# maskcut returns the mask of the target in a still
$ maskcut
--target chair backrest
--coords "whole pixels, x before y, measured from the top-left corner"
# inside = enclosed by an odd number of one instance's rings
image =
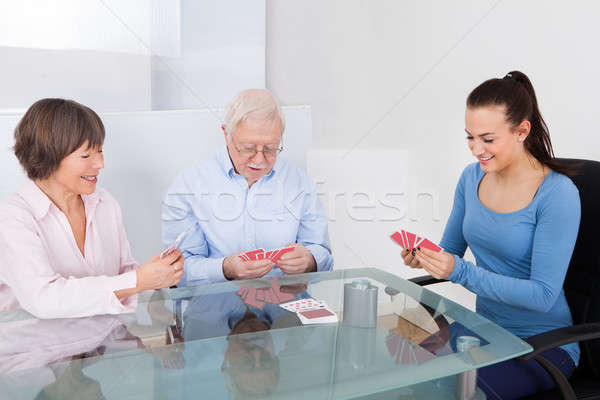
[[[558,159],[565,164],[575,166],[576,170],[575,175],[570,178],[578,188],[581,202],[581,220],[577,239],[565,281],[564,286],[565,293],[572,315],[574,324],[600,322],[600,162],[587,160],[565,159]],[[581,355],[578,372],[583,374],[600,378],[600,339],[580,343]]]

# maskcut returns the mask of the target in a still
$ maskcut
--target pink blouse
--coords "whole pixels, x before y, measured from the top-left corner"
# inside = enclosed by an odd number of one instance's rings
[[[22,308],[39,318],[58,318],[81,317],[102,314],[115,314],[134,311],[137,303],[136,295],[119,301],[113,291],[136,287],[136,270],[139,266],[132,256],[122,221],[121,209],[115,199],[104,189],[98,188],[92,195],[82,195],[86,216],[86,233],[83,256],[77,245],[67,218],[41,190],[32,181],[28,181],[19,191],[0,203],[0,311]]]

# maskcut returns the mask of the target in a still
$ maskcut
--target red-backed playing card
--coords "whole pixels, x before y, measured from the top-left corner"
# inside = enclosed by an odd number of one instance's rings
[[[439,252],[443,249],[437,245],[429,240],[423,237],[418,236],[404,230],[399,231],[401,232],[394,232],[390,237],[398,244],[405,249],[410,249],[418,247],[422,247],[437,252]]]
[[[269,252],[270,253],[268,257],[271,261],[273,261],[275,257],[276,257],[280,250],[281,249],[276,249]]]
[[[262,253],[264,253],[264,249],[261,248],[261,249],[254,250],[246,252],[245,254],[249,259],[250,260],[257,260],[257,254]]]
[[[416,235],[412,233],[405,231],[406,236],[407,238],[407,242],[408,248],[412,249],[413,248],[415,247]]]
[[[425,239],[420,243],[420,247],[426,248],[433,251],[438,252],[439,252],[443,249],[427,239]]]
[[[417,236],[415,242],[414,247],[418,247],[425,239],[424,237]]]
[[[277,262],[280,258],[283,255],[294,250],[296,248],[294,247],[286,247],[288,248],[284,248],[280,249],[278,253],[274,256],[273,255],[271,259],[273,262]]]
[[[324,317],[336,315],[326,309],[317,309],[315,310],[301,311],[298,313],[309,319],[319,318]]]
[[[412,249],[409,246],[409,240],[408,242],[407,232],[403,230],[400,231],[400,232],[402,236],[404,243],[407,249]]]
[[[392,240],[393,240],[403,248],[406,248],[402,236],[399,232],[396,232],[391,235]]]

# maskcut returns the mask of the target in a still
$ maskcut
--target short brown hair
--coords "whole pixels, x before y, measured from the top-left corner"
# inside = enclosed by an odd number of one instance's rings
[[[88,107],[71,100],[48,98],[37,101],[29,108],[16,127],[14,134],[15,140],[14,153],[30,179],[45,179],[51,176],[58,168],[63,159],[87,142],[89,148],[96,148],[103,145],[105,134],[104,126],[98,115]]]

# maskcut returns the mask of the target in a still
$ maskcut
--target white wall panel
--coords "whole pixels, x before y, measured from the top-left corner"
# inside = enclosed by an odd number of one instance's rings
[[[189,110],[185,111],[168,111],[121,113],[100,113],[106,128],[106,137],[104,149],[105,168],[99,175],[99,185],[109,190],[121,205],[125,223],[134,256],[141,262],[160,251],[162,246],[160,239],[160,218],[161,202],[166,191],[178,172],[205,156],[209,155],[225,146],[219,119],[223,111],[218,110],[216,115],[210,110]],[[280,154],[302,169],[306,169],[306,154],[312,145],[311,128],[312,124],[310,106],[296,106],[283,108],[286,118],[286,130],[283,137],[284,151]],[[24,175],[10,148],[14,144],[13,131],[21,115],[0,116],[0,169],[2,176],[0,183],[0,199],[17,190],[24,180]]]

